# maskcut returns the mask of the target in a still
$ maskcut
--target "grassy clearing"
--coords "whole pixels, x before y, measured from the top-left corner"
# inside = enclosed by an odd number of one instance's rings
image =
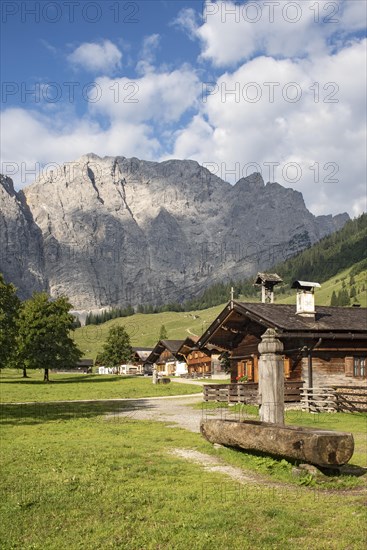
[[[190,384],[182,384],[152,385],[152,377],[129,377],[105,375],[62,374],[50,373],[50,383],[43,383],[43,371],[29,371],[30,378],[26,379],[21,378],[21,373],[14,370],[6,369],[0,372],[0,402],[31,402],[74,400],[110,399],[153,397],[176,395],[184,395],[202,392],[202,387]]]
[[[45,409],[27,406],[2,405],[1,448],[2,480],[0,488],[0,510],[2,521],[0,547],[4,549],[103,549],[107,548],[138,549],[204,549],[213,548],[228,550],[301,548],[334,549],[361,549],[365,543],[366,507],[361,494],[327,493],[306,487],[267,487],[263,482],[240,485],[220,474],[207,472],[200,467],[170,455],[169,451],[174,448],[188,448],[219,456],[226,460],[242,464],[244,454],[227,449],[216,450],[198,434],[166,427],[161,423],[139,422],[114,415],[102,416],[103,411],[111,412],[111,405],[98,404],[50,405]]]

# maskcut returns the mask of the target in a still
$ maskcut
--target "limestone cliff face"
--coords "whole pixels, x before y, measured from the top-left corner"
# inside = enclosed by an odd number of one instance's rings
[[[276,183],[264,183],[260,175],[256,174],[240,180],[233,186],[210,173],[196,162],[174,160],[158,163],[120,157],[99,157],[89,153],[73,163],[65,164],[52,174],[42,176],[22,192],[15,193],[10,179],[2,178],[0,188],[0,240],[1,246],[0,271],[19,288],[22,296],[29,296],[34,289],[44,288],[54,296],[65,293],[77,309],[88,309],[131,303],[159,303],[189,298],[202,292],[209,284],[234,277],[244,277],[287,257],[343,226],[349,215],[315,217],[306,208],[301,194]]]
[[[32,214],[26,202],[25,195],[21,192],[16,193],[11,178],[0,175],[0,270],[3,274],[7,282],[13,282],[18,289],[20,298],[26,298],[34,291],[40,291],[47,288],[47,280],[45,276],[42,233],[39,227],[34,223]]]

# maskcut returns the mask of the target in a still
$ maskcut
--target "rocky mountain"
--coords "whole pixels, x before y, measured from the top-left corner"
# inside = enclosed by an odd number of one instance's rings
[[[30,296],[33,291],[43,288],[55,296],[65,293],[77,309],[93,309],[109,306],[144,303],[163,303],[183,300],[199,294],[210,284],[232,278],[243,278],[268,267],[317,241],[324,236],[342,227],[349,218],[347,214],[316,217],[307,210],[301,193],[274,183],[265,184],[259,173],[241,179],[233,186],[214,175],[194,161],[171,160],[159,163],[121,157],[100,157],[90,154],[41,176],[31,185],[16,194],[10,178],[2,177],[0,181],[0,271],[17,286],[22,297]]]
[[[23,192],[15,192],[12,180],[0,174],[0,270],[7,281],[13,282],[18,289],[21,297],[27,297],[34,291],[38,291],[48,288],[43,253],[43,238],[41,229],[34,221],[32,214],[28,206]]]

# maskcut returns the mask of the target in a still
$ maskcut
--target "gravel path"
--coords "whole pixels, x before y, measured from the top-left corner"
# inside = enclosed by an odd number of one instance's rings
[[[120,412],[118,416],[124,416],[131,417],[137,420],[149,420],[167,422],[173,425],[177,425],[193,432],[200,433],[200,423],[201,419],[208,416],[211,418],[220,415],[221,410],[214,411],[210,410],[205,411],[205,403],[202,410],[193,408],[187,405],[190,405],[202,402],[202,394],[193,395],[159,399],[143,399],[131,400],[129,404],[129,410]]]
[[[195,385],[204,386],[202,385],[206,384],[210,383],[210,379],[195,380],[191,379],[182,378],[178,378],[176,379],[171,379],[171,383],[175,384],[176,383],[188,384]]]
[[[220,459],[214,456],[191,449],[174,449],[170,452],[173,455],[197,464],[207,471],[221,473],[239,483],[245,485],[250,484],[256,484],[264,490],[264,487],[269,488],[291,487],[289,484],[280,482],[273,482],[256,473],[244,470],[242,468],[229,465],[225,463]]]

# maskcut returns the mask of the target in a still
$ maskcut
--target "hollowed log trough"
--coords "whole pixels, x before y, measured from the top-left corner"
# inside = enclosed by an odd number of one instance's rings
[[[310,463],[318,466],[329,467],[336,467],[347,463],[353,455],[354,449],[354,440],[352,434],[344,432],[337,432],[297,426],[288,426],[248,420],[244,421],[220,420],[213,419],[201,422],[200,430],[202,434],[208,441],[226,446],[241,448],[247,451],[255,451]]]

